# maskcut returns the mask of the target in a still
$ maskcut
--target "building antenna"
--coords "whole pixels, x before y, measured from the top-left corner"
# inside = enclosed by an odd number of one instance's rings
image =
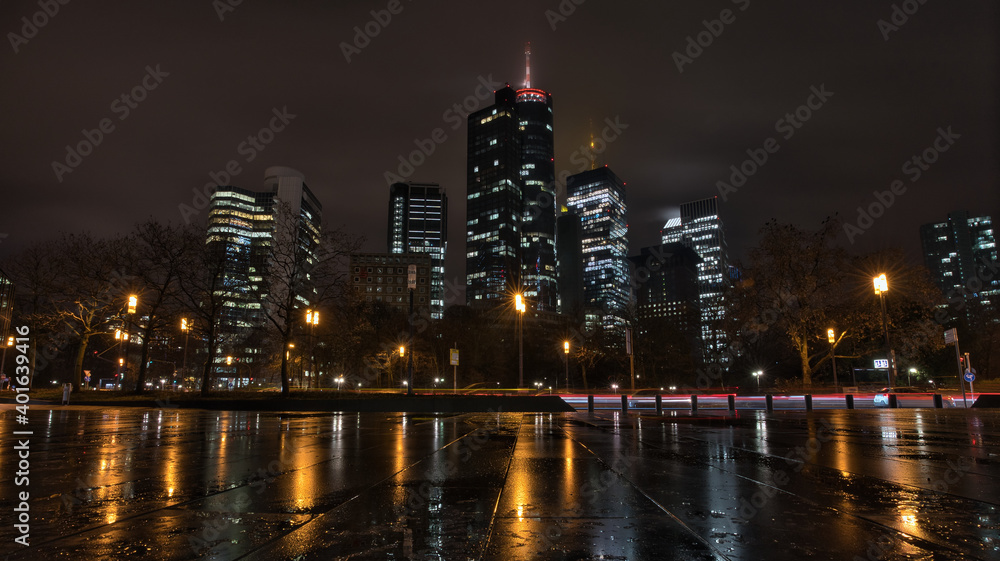
[[[591,170],[597,169],[597,155],[595,151],[595,143],[594,138],[592,118],[589,120],[590,124],[590,152]]]
[[[530,71],[530,53],[531,55],[530,41],[525,44],[525,63],[526,61],[525,88],[527,89],[531,88]]]

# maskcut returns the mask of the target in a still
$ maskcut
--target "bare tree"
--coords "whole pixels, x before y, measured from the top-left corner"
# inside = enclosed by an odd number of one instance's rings
[[[150,220],[137,226],[135,237],[135,258],[132,263],[139,304],[138,316],[144,318],[146,324],[138,326],[141,339],[141,353],[135,389],[137,393],[144,392],[150,345],[157,332],[171,325],[174,309],[179,300],[178,295],[180,277],[189,263],[193,244],[201,245],[205,243],[185,234],[179,229]]]
[[[206,243],[204,230],[197,228],[191,228],[184,231],[183,236],[185,240],[183,244],[188,253],[183,272],[180,276],[178,299],[197,319],[193,326],[200,332],[204,333],[207,344],[207,356],[202,368],[201,385],[201,396],[207,395],[211,386],[214,365],[220,340],[220,331],[219,326],[222,314],[227,302],[231,301],[249,288],[245,277],[230,275],[231,267],[231,248],[225,244],[217,243]]]
[[[264,317],[278,335],[283,348],[287,348],[294,336],[304,325],[304,305],[322,307],[343,295],[346,274],[345,259],[360,245],[360,241],[345,234],[343,230],[326,227],[322,233],[311,231],[305,221],[284,202],[278,202],[275,214],[275,229],[265,257],[262,281],[254,287]],[[288,364],[289,353],[281,353],[281,394],[286,397],[290,391]]]
[[[78,343],[73,363],[72,382],[75,389],[79,389],[83,379],[83,363],[90,339],[95,336],[105,334],[117,323],[126,304],[130,284],[125,265],[130,259],[131,242],[128,238],[96,239],[86,233],[82,234],[65,234],[51,245],[55,274],[48,288],[50,306],[44,314],[56,332],[64,330],[76,338]]]

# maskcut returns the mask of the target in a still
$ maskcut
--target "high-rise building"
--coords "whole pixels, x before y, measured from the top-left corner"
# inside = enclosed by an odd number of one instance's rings
[[[521,239],[520,228],[523,200],[523,184],[521,178],[521,136],[515,91],[508,86],[495,92],[495,104],[470,115],[468,121],[466,291],[469,304],[475,306],[495,306],[505,301],[510,293],[521,289]]]
[[[582,238],[581,222],[580,217],[569,212],[567,207],[563,207],[564,211],[557,220],[558,289],[559,287],[559,312],[578,323],[584,320],[584,300]]]
[[[558,291],[556,261],[556,219],[552,95],[545,91],[530,86],[530,63],[526,68],[525,87],[515,92],[509,85],[495,93],[495,104],[468,117],[467,195],[467,299],[471,305],[497,305],[512,292],[522,292],[536,311],[555,312],[558,306]],[[526,62],[530,62],[530,45],[526,50]]]
[[[931,272],[934,281],[949,299],[957,297],[974,300],[984,305],[995,305],[1000,296],[1000,279],[991,272],[998,260],[998,252],[991,217],[987,216],[972,217],[968,211],[956,211],[948,214],[947,221],[922,225],[920,229],[921,242],[926,266]]]
[[[219,320],[220,346],[217,360],[222,360],[225,353],[243,361],[252,362],[259,349],[246,343],[247,335],[263,322],[263,309],[267,304],[266,275],[270,252],[283,238],[294,236],[305,257],[301,266],[307,270],[314,262],[321,230],[321,205],[304,182],[304,176],[298,171],[283,167],[270,167],[265,172],[265,191],[252,191],[230,186],[220,186],[212,195],[208,214],[207,243],[226,256],[226,270],[219,294],[224,300],[222,313]]]
[[[629,258],[633,264],[637,319],[641,325],[645,320],[662,319],[667,320],[671,326],[686,337],[692,349],[698,349],[701,338],[700,301],[698,279],[698,264],[703,261],[693,250],[680,243],[671,243],[641,249],[640,255]]]
[[[630,268],[627,256],[627,237],[628,227],[626,218],[625,183],[606,166],[567,177],[567,206],[570,212],[580,217],[581,225],[581,250],[583,259],[584,303],[587,323],[601,323],[606,328],[617,328],[624,325],[624,314],[630,300]]]
[[[703,261],[698,266],[698,278],[701,316],[702,344],[708,360],[720,359],[724,341],[721,331],[713,327],[723,316],[723,293],[729,277],[728,249],[726,243],[724,226],[718,212],[718,197],[682,203],[680,217],[668,220],[662,231],[662,240],[664,244],[681,243],[695,251]]]
[[[444,189],[437,184],[397,183],[390,186],[388,233],[387,238],[388,252],[394,254],[423,253],[431,257],[430,272],[430,309],[432,319],[442,319],[444,309],[444,277],[445,257],[447,246],[447,197]]]

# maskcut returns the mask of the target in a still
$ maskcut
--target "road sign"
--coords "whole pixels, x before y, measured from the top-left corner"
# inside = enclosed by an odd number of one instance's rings
[[[459,349],[450,349],[450,365],[456,366],[459,365]]]
[[[966,370],[964,376],[964,378],[966,381],[971,383],[975,381],[976,375],[975,370],[969,371],[971,370]]]
[[[945,344],[954,344],[957,340],[957,332],[955,328],[952,328],[945,331],[944,334]]]
[[[889,369],[889,363],[888,359],[874,359],[874,368],[879,369]]]

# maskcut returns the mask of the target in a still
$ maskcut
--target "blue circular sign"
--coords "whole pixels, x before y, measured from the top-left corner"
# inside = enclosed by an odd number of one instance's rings
[[[975,373],[970,371],[966,371],[964,377],[966,381],[971,383],[975,381]]]

